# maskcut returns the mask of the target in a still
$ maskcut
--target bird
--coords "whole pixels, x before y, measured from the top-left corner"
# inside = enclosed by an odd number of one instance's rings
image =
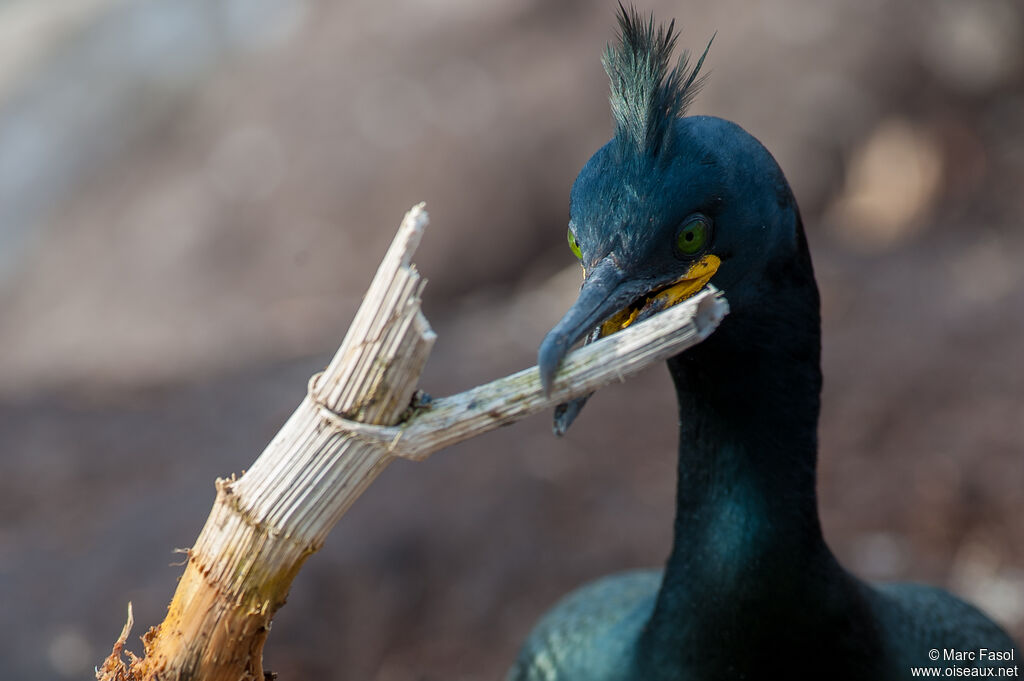
[[[567,241],[585,276],[576,301],[544,338],[537,353],[543,389],[550,391],[562,359],[575,343],[611,334],[713,285],[723,292],[731,310],[708,340],[667,360],[678,403],[679,440],[677,495],[672,547],[664,570],[637,570],[600,579],[568,594],[534,626],[506,677],[507,681],[678,681],[788,678],[875,681],[912,678],[914,667],[957,667],[968,677],[1015,666],[1021,655],[1008,635],[977,608],[938,588],[910,583],[869,583],[841,566],[825,541],[819,519],[816,489],[817,432],[822,384],[820,299],[799,207],[784,174],[767,148],[737,124],[717,117],[685,114],[706,76],[699,74],[712,42],[694,63],[686,51],[671,65],[678,36],[674,21],[665,25],[619,4],[616,42],[607,46],[601,60],[609,77],[614,136],[584,164],[571,189]],[[581,400],[555,410],[555,432],[563,432],[582,405]]]

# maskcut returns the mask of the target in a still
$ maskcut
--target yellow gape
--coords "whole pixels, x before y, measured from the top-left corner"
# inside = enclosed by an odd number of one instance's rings
[[[643,308],[650,306],[657,306],[659,310],[668,308],[694,295],[705,286],[720,266],[721,261],[717,256],[708,254],[694,263],[681,278],[647,298],[642,304],[632,305],[614,315],[601,325],[600,337],[604,337],[627,327],[633,323]]]

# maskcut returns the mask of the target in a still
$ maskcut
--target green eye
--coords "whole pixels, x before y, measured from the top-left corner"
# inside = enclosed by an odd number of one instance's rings
[[[582,260],[581,250],[577,242],[574,234],[571,228],[567,231],[567,238],[569,246],[572,252],[576,258]]]
[[[704,216],[688,219],[679,230],[676,235],[675,246],[679,254],[686,256],[691,256],[700,252],[707,244],[710,230],[709,221]]]

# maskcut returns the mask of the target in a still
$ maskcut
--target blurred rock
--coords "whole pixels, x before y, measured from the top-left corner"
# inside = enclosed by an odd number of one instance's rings
[[[53,638],[48,648],[48,659],[53,669],[66,678],[77,678],[89,672],[95,665],[92,649],[85,638],[80,632],[73,630],[67,630],[60,633]]]
[[[1019,629],[1024,623],[1024,570],[1000,566],[1000,552],[994,551],[978,535],[968,539],[960,548],[952,564],[951,585],[964,596],[989,613],[1004,626],[1011,629]]]
[[[852,549],[855,563],[850,566],[859,576],[869,579],[890,581],[897,578],[906,572],[909,562],[904,539],[887,532],[877,532],[865,535],[855,540]]]
[[[926,131],[914,128],[905,121],[888,120],[882,122],[854,154],[849,164],[845,187],[833,207],[830,222],[836,225],[843,240],[851,249],[868,251],[891,248],[905,241],[926,227],[930,209],[935,201],[943,171],[943,160],[938,146]]]
[[[924,57],[928,66],[950,86],[970,95],[981,95],[1003,85],[1021,72],[1024,67],[1024,13],[1019,3],[1008,0],[983,0],[967,3],[945,0],[933,4],[934,14],[925,32]]]

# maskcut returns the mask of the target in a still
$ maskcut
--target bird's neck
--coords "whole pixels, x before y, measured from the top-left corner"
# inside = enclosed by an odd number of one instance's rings
[[[676,518],[671,568],[725,582],[735,575],[742,583],[746,561],[756,560],[762,568],[773,562],[793,563],[822,542],[815,491],[817,438],[816,434],[821,380],[816,348],[805,348],[807,359],[802,361],[783,348],[778,351],[717,343],[717,347],[686,362],[673,361],[670,365],[678,395],[680,440]]]
[[[699,645],[699,636],[750,636],[752,627],[779,625],[776,609],[815,598],[808,590],[826,588],[831,575],[841,573],[822,538],[815,494],[817,431],[821,386],[818,296],[808,258],[805,275],[795,274],[772,294],[782,301],[734,311],[707,342],[670,361],[669,366],[679,398],[680,440],[677,506],[673,548],[647,635],[647,645],[671,647]]]

